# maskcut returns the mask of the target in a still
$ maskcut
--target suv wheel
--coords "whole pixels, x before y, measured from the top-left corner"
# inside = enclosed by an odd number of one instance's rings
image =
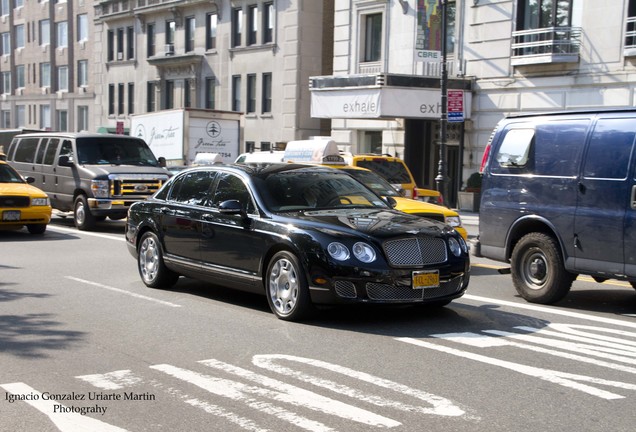
[[[561,300],[569,291],[575,276],[565,270],[559,248],[554,238],[542,233],[531,233],[526,235],[515,245],[511,258],[511,270],[513,283],[518,293],[526,300],[533,303],[550,304]]]
[[[86,196],[80,195],[75,199],[74,208],[74,222],[76,227],[80,230],[90,230],[94,228],[96,223],[95,219],[90,210]]]

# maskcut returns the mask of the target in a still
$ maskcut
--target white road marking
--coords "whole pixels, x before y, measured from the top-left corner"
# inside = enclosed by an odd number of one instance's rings
[[[62,432],[84,432],[88,431],[95,432],[126,432],[126,430],[78,413],[70,412],[54,412],[56,404],[65,408],[67,405],[62,405],[58,401],[45,399],[42,393],[23,383],[18,382],[0,385],[7,391],[16,395],[33,395],[33,400],[25,400],[25,402],[38,410],[47,416],[54,425]]]
[[[584,320],[589,322],[591,321],[625,327],[636,328],[636,322],[626,321],[601,317],[593,315],[574,312],[558,309],[555,307],[550,307],[534,305],[529,303],[520,303],[467,294],[458,299],[460,300],[464,299],[477,301],[482,303],[491,304],[496,304],[509,307],[528,310],[556,315],[565,316]]]
[[[417,346],[453,355],[504,368],[533,377],[557,384],[595,396],[606,400],[620,399],[624,398],[624,396],[579,383],[584,382],[631,390],[636,390],[636,385],[586,376],[557,371],[515,363],[486,356],[439,345],[416,339],[410,338],[396,338],[396,340],[408,343]]]
[[[111,240],[126,241],[123,232],[121,236],[117,236],[100,233],[85,231],[81,231],[76,229],[63,227],[49,224],[47,227],[47,230],[57,231],[71,233],[78,235],[82,235],[103,238]]]
[[[236,402],[241,402],[250,407],[262,413],[274,416],[279,419],[286,421],[303,429],[314,432],[331,432],[334,430],[319,422],[311,420],[285,409],[264,401],[257,399],[253,395],[275,399],[280,394],[276,392],[259,387],[250,386],[233,381],[219,378],[165,364],[159,365],[149,366],[153,369],[158,370],[174,377],[190,383],[210,392],[216,395],[228,398]]]
[[[379,406],[386,406],[406,412],[414,412],[444,416],[461,416],[465,412],[445,398],[418,390],[398,383],[348,368],[319,360],[287,355],[274,355],[257,355],[253,357],[253,363],[257,366],[280,374],[287,377],[292,376],[300,380],[325,389]],[[401,394],[405,394],[421,400],[433,406],[431,408],[405,404],[392,400],[368,394],[338,383],[303,373],[281,365],[277,363],[281,360],[295,362],[320,368],[352,378],[383,388],[392,390]],[[223,369],[222,363],[214,366]],[[204,363],[210,365],[209,361]]]
[[[89,383],[94,386],[106,390],[116,390],[128,387],[142,382],[142,379],[136,376],[129,370],[120,370],[102,374],[95,374],[79,376],[75,377]]]
[[[209,413],[225,419],[250,432],[272,432],[268,429],[261,428],[253,421],[240,416],[214,404],[196,399],[191,399],[184,401],[188,404],[194,407],[200,408]]]
[[[181,307],[181,305],[161,300],[143,295],[128,291],[118,288],[106,285],[100,283],[78,278],[71,276],[65,276],[65,278],[78,282],[105,289],[137,298],[153,302],[167,306],[172,307]]]

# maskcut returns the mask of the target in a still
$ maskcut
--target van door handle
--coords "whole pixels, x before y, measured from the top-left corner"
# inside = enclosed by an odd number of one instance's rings
[[[587,188],[586,187],[582,182],[579,182],[578,185],[578,189],[580,193],[585,194]]]
[[[636,185],[634,185],[632,186],[631,195],[631,209],[636,209]]]

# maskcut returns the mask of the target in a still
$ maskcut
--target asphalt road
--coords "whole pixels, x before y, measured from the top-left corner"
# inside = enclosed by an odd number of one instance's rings
[[[0,234],[0,430],[15,431],[376,431],[632,431],[636,429],[636,291],[622,282],[599,284],[580,277],[567,299],[554,306],[530,305],[515,295],[509,276],[497,273],[498,263],[473,258],[473,274],[467,295],[438,311],[414,307],[365,307],[325,309],[312,322],[291,323],[278,320],[270,313],[265,298],[182,279],[172,291],[147,289],[141,282],[133,258],[127,253],[123,239],[123,222],[104,222],[95,233],[76,232],[70,219],[55,218],[44,237],[36,237],[24,231]]]

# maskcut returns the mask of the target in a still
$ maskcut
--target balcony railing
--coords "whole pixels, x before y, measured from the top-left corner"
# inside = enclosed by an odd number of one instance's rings
[[[577,27],[552,27],[545,28],[513,32],[512,55],[512,64],[517,65],[550,63],[563,63],[578,62],[581,43],[581,29]]]

